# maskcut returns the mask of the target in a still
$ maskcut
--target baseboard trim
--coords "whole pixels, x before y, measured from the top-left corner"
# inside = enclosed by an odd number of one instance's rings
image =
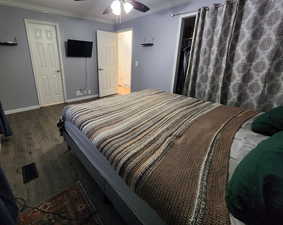
[[[35,106],[24,107],[10,110],[6,110],[5,113],[6,115],[18,113],[22,112],[29,111],[37,109],[41,108],[40,107],[40,105],[33,105]]]
[[[44,105],[39,106],[41,107],[41,108],[53,106],[63,104],[66,102],[64,101],[62,102],[55,103]]]
[[[71,99],[67,99],[66,102],[67,103],[71,103],[79,101],[87,100],[93,98],[98,98],[98,95],[88,95],[90,96],[85,96]]]
[[[5,114],[7,115],[12,114],[23,112],[29,111],[41,108],[42,107],[47,107],[45,106],[35,105],[33,106],[25,107],[9,110],[5,110]],[[90,96],[85,96],[77,98],[69,99],[66,100],[66,103],[71,103],[79,101],[86,100],[93,98],[97,98],[99,96],[97,95],[88,95]],[[58,103],[55,105],[59,104],[61,103]]]

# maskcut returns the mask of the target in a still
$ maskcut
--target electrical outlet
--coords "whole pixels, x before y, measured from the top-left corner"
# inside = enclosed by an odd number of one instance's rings
[[[81,96],[82,94],[81,90],[77,90],[76,92],[76,96]]]

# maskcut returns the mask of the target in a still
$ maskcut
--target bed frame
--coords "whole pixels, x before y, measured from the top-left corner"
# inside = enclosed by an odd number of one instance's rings
[[[109,162],[105,158],[98,150],[94,150],[92,144],[93,153],[91,162],[86,154],[84,154],[84,149],[89,147],[90,142],[85,136],[85,140],[77,139],[65,129],[65,125],[64,123],[60,130],[68,146],[81,162],[87,170],[91,176],[96,182],[117,211],[123,219],[128,225],[167,225],[154,210],[143,200],[134,193],[129,188],[124,181],[111,166]]]

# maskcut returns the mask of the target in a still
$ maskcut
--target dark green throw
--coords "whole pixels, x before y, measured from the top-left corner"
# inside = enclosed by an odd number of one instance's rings
[[[226,202],[230,212],[237,218],[244,222],[247,225],[278,225],[283,224],[283,132],[279,132],[270,138],[260,144],[249,154],[244,159],[239,165],[234,174],[227,188]]]
[[[280,131],[283,131],[283,106],[281,106],[270,110],[272,111],[263,114],[256,118],[252,125],[252,130],[255,132],[270,136]]]

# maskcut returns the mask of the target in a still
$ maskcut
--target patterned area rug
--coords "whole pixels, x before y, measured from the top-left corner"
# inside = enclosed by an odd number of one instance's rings
[[[86,192],[80,183],[77,183],[75,186],[67,190],[66,190],[42,204],[38,207],[26,211],[21,214],[19,220],[19,225],[104,225],[100,217],[96,212],[96,210],[88,198]],[[52,213],[45,213],[50,212]]]

